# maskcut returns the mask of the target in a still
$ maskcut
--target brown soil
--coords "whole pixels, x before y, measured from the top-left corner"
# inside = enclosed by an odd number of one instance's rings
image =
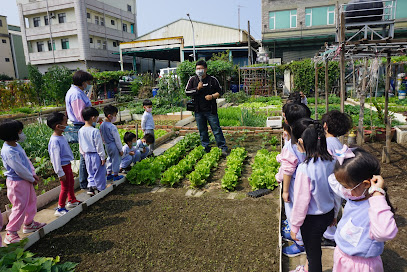
[[[407,182],[407,145],[400,145],[392,142],[391,149],[391,164],[386,164],[382,163],[381,172],[382,170],[382,175],[388,187],[388,193],[393,206],[397,209],[395,217],[398,228],[398,233],[395,239],[386,243],[382,258],[385,271],[390,271],[394,272],[403,271],[407,271],[407,220],[407,200],[406,196]],[[384,144],[385,143],[370,143],[363,146],[366,150],[377,156],[380,161],[381,158],[381,154]]]
[[[133,186],[126,183],[120,186],[113,192],[63,227],[48,235],[29,249],[40,256],[61,256],[62,261],[80,262],[76,271],[279,271],[278,230],[278,195],[276,190],[272,195],[258,199],[228,200],[219,198],[217,194],[207,193],[201,198],[185,198],[186,189],[168,189],[163,193],[151,194],[151,188]]]

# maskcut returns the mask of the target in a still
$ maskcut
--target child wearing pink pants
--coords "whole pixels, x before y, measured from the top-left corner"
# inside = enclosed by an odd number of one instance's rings
[[[9,217],[9,222],[6,227],[7,233],[3,243],[8,244],[20,242],[20,238],[17,232],[19,230],[24,222],[23,233],[31,233],[45,226],[45,223],[38,223],[33,220],[37,211],[36,204],[37,199],[34,187],[39,180],[31,163],[25,152],[17,142],[26,140],[23,131],[23,124],[19,121],[11,120],[0,123],[0,139],[5,141],[1,150],[1,157],[6,170],[5,175],[6,175],[7,195],[12,205],[12,211]]]

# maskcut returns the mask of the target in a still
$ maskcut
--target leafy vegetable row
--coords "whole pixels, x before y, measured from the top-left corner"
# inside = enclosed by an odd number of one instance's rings
[[[265,188],[269,189],[273,189],[278,186],[278,184],[275,178],[275,175],[278,171],[279,164],[276,159],[276,157],[280,152],[270,152],[265,149],[260,149],[257,153],[254,159],[254,163],[252,165],[252,173],[249,178],[249,182],[253,190]]]
[[[138,185],[143,184],[152,185],[156,183],[156,180],[160,178],[162,172],[171,166],[175,164],[190,150],[200,144],[200,139],[198,133],[191,133],[175,145],[169,149],[163,154],[157,157],[153,158],[148,158],[136,163],[126,176],[130,183]]]
[[[161,177],[161,184],[165,185],[174,186],[174,184],[179,183],[185,176],[189,172],[193,169],[198,160],[204,156],[205,152],[203,146],[200,145],[193,150],[182,160],[176,165],[172,166],[163,173]]]
[[[206,181],[210,175],[211,171],[212,168],[216,167],[219,160],[221,156],[222,152],[218,147],[213,147],[210,152],[204,155],[200,161],[196,164],[195,169],[195,170],[188,175],[188,179],[190,180],[192,188],[193,187],[197,187],[202,185],[206,183]]]
[[[243,162],[246,158],[247,154],[246,150],[242,147],[238,147],[238,148],[233,149],[230,154],[227,158],[225,173],[222,179],[221,184],[222,188],[227,190],[230,191],[234,190],[238,183],[238,180],[241,175],[242,171]]]

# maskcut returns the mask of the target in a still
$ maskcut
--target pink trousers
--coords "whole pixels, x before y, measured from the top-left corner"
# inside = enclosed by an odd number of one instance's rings
[[[334,253],[334,264],[332,272],[384,272],[382,261],[380,256],[375,257],[367,258],[356,256],[352,256],[348,255],[340,250],[339,247],[336,247]]]
[[[31,182],[23,180],[15,181],[7,179],[6,181],[7,189],[7,195],[12,205],[12,209],[6,229],[7,231],[11,231],[15,232],[20,230],[21,226],[23,223],[27,225],[32,222],[37,211],[36,202],[37,204],[37,198],[33,184]]]

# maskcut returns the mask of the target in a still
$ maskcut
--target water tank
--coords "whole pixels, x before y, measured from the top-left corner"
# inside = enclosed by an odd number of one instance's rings
[[[383,1],[377,0],[351,0],[346,7],[346,11],[345,15],[347,25],[348,23],[369,22],[380,21],[383,19],[383,15],[384,9]]]

